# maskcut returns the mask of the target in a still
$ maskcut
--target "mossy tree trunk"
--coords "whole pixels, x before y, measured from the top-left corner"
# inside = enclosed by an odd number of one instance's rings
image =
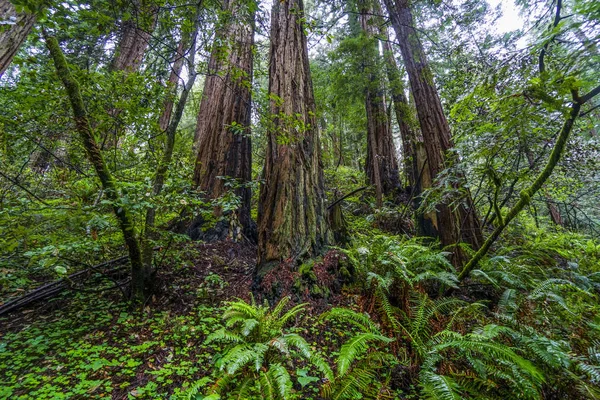
[[[431,178],[435,180],[446,166],[451,165],[454,160],[448,158],[448,152],[453,146],[449,126],[444,113],[425,54],[414,27],[414,21],[408,0],[385,0],[386,5],[397,37],[404,64],[408,74],[411,88],[423,137]],[[458,206],[454,207],[447,203],[437,204],[436,221],[430,221],[443,246],[455,245],[462,241],[470,245],[477,250],[482,242],[481,228],[469,191],[465,190],[465,197]],[[466,260],[466,254],[458,248],[453,253],[452,261],[455,266],[461,266]],[[455,183],[454,186],[465,186],[464,178],[460,177],[460,183]]]
[[[96,172],[106,196],[113,203],[113,209],[119,223],[129,254],[131,265],[131,299],[137,303],[143,303],[146,297],[145,286],[145,279],[140,246],[135,230],[132,217],[127,208],[120,204],[120,196],[116,181],[107,167],[96,141],[81,94],[79,84],[72,76],[68,68],[67,62],[56,38],[44,32],[45,41],[54,62],[57,73],[65,88],[72,107],[76,129],[80,136],[88,157]]]
[[[320,158],[320,149],[315,112],[314,96],[309,68],[307,42],[303,27],[304,9],[302,0],[290,0],[284,2],[274,1],[271,16],[271,39],[269,77],[270,117],[268,129],[268,139],[263,177],[264,181],[260,188],[258,224],[258,274],[264,272],[263,266],[285,260],[291,261],[317,255],[328,241],[328,232],[325,214],[323,173]]]
[[[585,95],[581,97],[577,90],[572,90],[572,104],[570,108],[569,113],[562,127],[548,160],[546,164],[529,188],[522,190],[518,201],[500,221],[498,226],[486,240],[481,247],[466,264],[459,275],[460,280],[465,279],[485,256],[493,244],[499,237],[511,221],[531,202],[531,198],[541,189],[552,173],[561,158],[576,120],[579,117],[582,106],[600,94],[600,86],[597,86]]]
[[[368,184],[375,185],[378,205],[381,206],[382,200],[382,195],[387,195],[392,193],[400,187],[398,162],[386,105],[384,97],[384,87],[382,77],[379,70],[379,63],[380,57],[377,40],[374,38],[377,31],[376,21],[373,17],[373,8],[367,0],[359,1],[360,20],[361,30],[368,43],[364,50],[366,72],[368,76],[367,83],[364,89],[365,95],[365,104],[367,120],[367,154],[365,168]]]
[[[235,214],[229,217],[236,220],[247,234],[252,223],[250,213],[251,190],[248,184],[251,180],[251,139],[250,135],[251,111],[251,87],[253,63],[254,9],[253,4],[237,0],[231,0],[224,3],[224,10],[213,46],[209,63],[209,70],[205,82],[194,141],[197,152],[193,181],[209,198],[214,199],[223,195],[228,189],[228,178],[234,179],[239,187],[235,189],[235,194],[241,198],[241,205]],[[216,208],[215,215],[220,216],[221,210]]]
[[[28,13],[18,13],[12,3],[8,0],[0,0],[0,21],[7,21],[12,20],[12,25],[0,25],[0,51],[0,78],[10,64],[13,58],[31,30],[35,21],[35,15]]]

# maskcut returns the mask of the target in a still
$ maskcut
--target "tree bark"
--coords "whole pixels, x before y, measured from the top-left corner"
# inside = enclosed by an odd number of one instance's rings
[[[185,45],[185,41],[182,39],[178,45],[178,47],[172,61],[173,65],[172,64],[170,75],[167,84],[167,97],[163,104],[163,111],[159,119],[159,127],[162,132],[166,131],[170,122],[174,104],[174,100],[176,96],[178,84],[185,58],[184,55]]]
[[[102,183],[102,187],[107,197],[113,203],[113,209],[118,221],[128,250],[131,267],[132,278],[131,285],[131,299],[137,303],[143,303],[145,299],[145,280],[140,245],[135,230],[132,217],[128,210],[119,204],[120,196],[116,182],[106,165],[96,141],[81,94],[79,84],[72,76],[68,68],[68,64],[56,39],[44,32],[45,41],[54,62],[57,73],[65,88],[73,110],[76,129],[80,136],[89,159],[95,170],[98,177]]]
[[[110,66],[110,71],[122,71],[126,73],[136,72],[141,65],[157,21],[157,7],[153,5],[149,5],[147,1],[143,0],[133,0],[131,3],[133,8],[131,14],[133,19],[123,20],[121,27],[121,34],[117,48]]]
[[[379,56],[378,43],[375,38],[376,26],[372,17],[374,9],[364,1],[360,3],[360,25],[368,44],[365,48],[365,54],[368,77],[368,82],[365,88],[365,104],[367,120],[367,154],[365,168],[368,182],[376,187],[377,202],[380,207],[382,203],[382,195],[387,195],[397,190],[400,186],[397,157],[384,97],[383,83],[377,67]]]
[[[433,76],[426,59],[425,53],[414,28],[414,22],[408,0],[385,0],[386,5],[396,34],[404,63],[408,74],[427,155],[428,165],[432,179],[435,179],[444,168],[454,160],[447,158],[447,151],[453,147],[450,130],[433,80]],[[443,246],[455,245],[462,241],[478,249],[482,242],[481,229],[470,194],[467,189],[465,199],[455,208],[446,203],[438,204],[437,221],[431,221]],[[455,266],[463,265],[466,255],[458,248],[453,254],[452,261]],[[454,185],[464,186],[464,177],[459,177],[462,182]]]
[[[250,136],[251,112],[251,86],[253,67],[254,12],[247,11],[245,3],[238,0],[231,0],[224,4],[225,10],[213,47],[199,111],[194,142],[197,152],[193,183],[212,199],[222,196],[228,189],[228,182],[224,177],[234,179],[238,187],[234,191],[241,199],[241,206],[231,217],[231,222],[236,220],[247,234],[252,223],[250,213],[251,190],[248,184],[251,180],[251,140]],[[220,215],[222,210],[216,209],[215,214]]]
[[[0,78],[10,64],[13,58],[31,30],[35,21],[35,15],[28,13],[17,13],[15,8],[9,0],[0,0],[0,20],[6,24],[0,26],[0,54]]]
[[[123,20],[121,24],[121,35],[111,63],[109,66],[109,71],[114,72],[122,72],[124,81],[128,74],[138,71],[141,65],[157,22],[158,8],[154,5],[148,4],[148,0],[131,0],[131,19]],[[106,132],[106,136],[102,140],[102,149],[110,149],[116,147],[121,137],[124,133],[124,128],[118,118],[123,110],[119,108],[108,108],[107,112],[115,121],[113,132]]]
[[[274,1],[271,16],[271,40],[269,76],[270,116],[267,135],[268,139],[263,177],[264,181],[260,189],[258,224],[258,275],[266,271],[262,267],[284,260],[295,261],[318,254],[328,242],[328,233],[325,215],[323,173],[320,158],[320,146],[315,114],[314,96],[309,68],[307,42],[303,27],[304,9],[302,0],[291,0],[283,2]]]
[[[423,143],[422,137],[418,131],[414,127],[413,119],[405,92],[404,85],[389,41],[385,40],[382,43],[387,74],[390,87],[394,110],[402,141],[402,151],[405,176],[409,186],[414,189],[419,174],[418,165],[422,165],[424,160],[416,160],[417,150],[416,152],[417,143]],[[420,191],[414,194],[420,194]]]

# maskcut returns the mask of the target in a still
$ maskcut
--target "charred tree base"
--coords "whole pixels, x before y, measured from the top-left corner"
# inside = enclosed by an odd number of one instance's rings
[[[298,266],[293,262],[269,262],[259,267],[254,280],[252,290],[257,300],[262,301],[266,299],[270,304],[274,304],[285,296],[291,296],[295,302],[309,302],[312,306],[325,307],[334,298],[340,295],[343,285],[351,282],[354,275],[354,268],[343,253],[336,250],[331,250],[322,257],[309,260]]]
[[[244,227],[236,223],[229,217],[225,216],[215,223],[200,215],[192,219],[188,219],[184,229],[179,232],[187,234],[193,240],[208,242],[214,242],[229,239],[238,242],[248,242],[253,244],[257,244],[257,230],[256,223],[252,221]]]

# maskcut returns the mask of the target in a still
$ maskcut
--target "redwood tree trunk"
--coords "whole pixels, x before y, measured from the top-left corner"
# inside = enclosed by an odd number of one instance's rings
[[[158,9],[155,5],[148,4],[148,0],[131,0],[132,9],[130,10],[131,19],[122,21],[119,41],[109,68],[110,71],[119,71],[123,73],[125,78],[128,74],[138,71],[141,65],[153,32],[156,26]],[[119,116],[123,110],[119,108],[108,108],[107,113],[116,120],[112,132],[106,132],[106,136],[102,140],[102,149],[108,149],[116,147],[121,137],[124,133],[124,128],[118,120]]]
[[[170,122],[174,104],[174,100],[176,96],[178,84],[184,61],[184,55],[185,41],[181,40],[172,61],[173,63],[167,86],[167,97],[163,104],[163,111],[159,119],[159,126],[162,132],[167,130]]]
[[[261,267],[284,260],[292,261],[316,255],[328,241],[327,224],[325,218],[323,173],[320,161],[319,138],[317,129],[313,91],[309,68],[307,43],[303,25],[303,0],[291,0],[283,2],[274,1],[271,16],[271,40],[269,78],[270,116],[265,165],[263,175],[264,182],[260,189],[258,224],[258,255],[259,275],[266,271]]]
[[[404,174],[409,185],[413,190],[414,194],[419,195],[420,191],[414,191],[417,187],[416,181],[419,177],[419,165],[423,165],[423,160],[416,160],[417,150],[417,143],[422,143],[422,138],[419,131],[413,128],[411,111],[405,94],[405,90],[395,58],[389,41],[382,41],[387,74],[390,86],[394,110],[402,141],[402,151],[404,167]]]
[[[447,151],[453,147],[450,131],[437,91],[434,85],[433,76],[426,59],[425,53],[414,28],[414,23],[408,0],[385,0],[386,5],[398,40],[403,60],[408,74],[423,137],[431,176],[434,180],[444,168],[454,160],[447,160]],[[481,228],[470,195],[467,190],[466,198],[455,208],[446,203],[439,204],[436,221],[431,221],[434,228],[439,236],[443,246],[453,245],[463,241],[477,250],[482,242]],[[457,266],[466,261],[466,255],[458,249],[454,254],[452,261]]]
[[[0,51],[0,78],[8,67],[17,51],[28,35],[35,21],[35,15],[27,13],[17,13],[15,8],[9,0],[0,0],[0,21],[8,21],[13,19],[14,24],[10,25],[0,25]]]
[[[131,9],[132,19],[126,20],[122,22],[120,39],[111,64],[110,69],[114,71],[123,71],[127,73],[136,72],[141,65],[157,21],[157,10],[156,6],[147,4],[147,0],[132,0],[133,11]]]
[[[250,137],[251,109],[251,86],[253,59],[254,12],[249,12],[240,0],[232,0],[228,3],[224,3],[225,12],[212,50],[200,108],[198,116],[194,143],[197,150],[197,157],[193,180],[194,184],[207,194],[209,198],[218,198],[227,191],[227,181],[224,177],[235,179],[240,186],[234,191],[241,199],[240,208],[231,217],[230,222],[237,222],[247,232],[252,223],[250,213],[251,190],[248,184],[251,180],[251,141]],[[215,210],[217,216],[221,210]]]
[[[365,3],[361,4],[360,17],[361,29],[369,42],[365,50],[365,55],[368,72],[368,82],[365,88],[365,104],[367,120],[367,153],[365,169],[368,182],[376,187],[378,205],[381,206],[381,195],[390,194],[400,187],[398,166],[396,152],[383,93],[383,83],[377,67],[377,61],[379,57],[378,44],[374,37],[376,28],[372,21],[373,9]]]

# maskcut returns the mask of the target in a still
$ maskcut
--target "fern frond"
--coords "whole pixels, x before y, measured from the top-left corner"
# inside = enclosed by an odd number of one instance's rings
[[[370,333],[363,333],[355,336],[350,339],[341,347],[337,362],[339,376],[344,376],[356,358],[365,353],[369,348],[369,342],[378,342],[389,343],[394,340],[381,335]]]
[[[281,322],[279,322],[281,327],[285,326],[287,322],[291,319],[295,317],[300,313],[304,312],[306,307],[309,303],[303,303],[298,305],[297,305],[284,314],[279,320]]]
[[[420,380],[420,384],[424,398],[435,400],[461,400],[462,398],[459,385],[451,378],[447,376],[439,375],[430,371],[422,371],[419,376]]]
[[[203,344],[209,344],[213,342],[220,342],[239,343],[243,342],[243,338],[239,335],[226,330],[224,327],[208,335]]]
[[[277,392],[280,399],[289,399],[292,388],[292,382],[289,374],[285,368],[280,364],[272,364],[269,369],[268,374],[276,384]]]
[[[336,307],[323,314],[320,318],[323,319],[334,319],[340,321],[349,323],[361,329],[361,331],[366,332],[375,333],[379,334],[380,332],[378,327],[372,320],[368,315],[354,311],[350,309],[346,308],[341,308]]]

